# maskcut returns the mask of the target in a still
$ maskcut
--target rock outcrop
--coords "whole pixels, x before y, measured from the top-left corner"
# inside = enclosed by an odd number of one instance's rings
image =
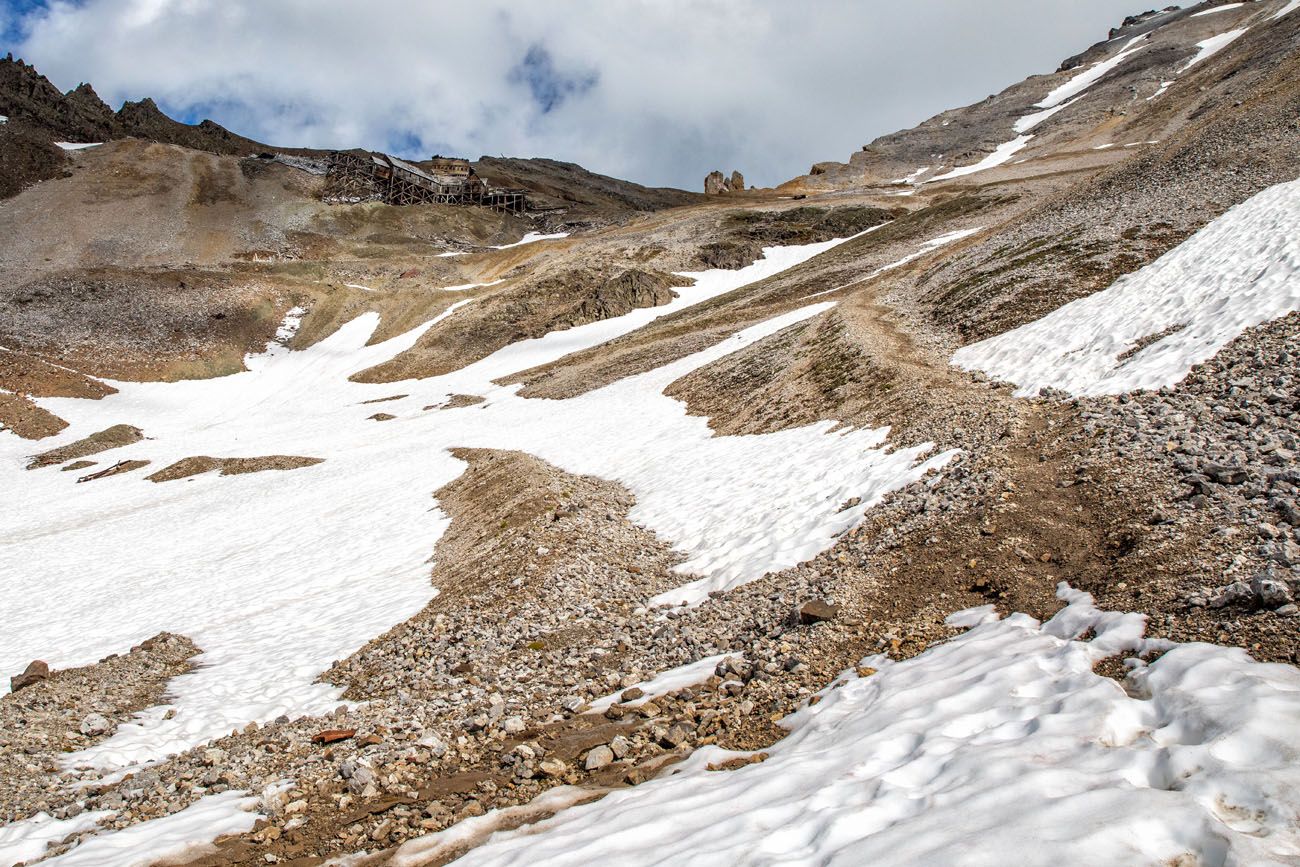
[[[709,173],[704,180],[704,192],[709,195],[743,191],[745,187],[744,177],[739,171],[733,170],[729,178],[720,171],[716,170]]]

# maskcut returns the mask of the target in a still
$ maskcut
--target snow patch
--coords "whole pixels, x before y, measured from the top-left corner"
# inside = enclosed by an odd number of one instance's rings
[[[344,283],[345,287],[352,288],[369,292],[374,292],[375,290],[370,287],[358,284],[350,283]]]
[[[1241,28],[1226,32],[1199,42],[1196,44],[1199,51],[1194,57],[1178,70],[1180,74],[1217,53],[1244,34],[1250,28]]]
[[[440,287],[440,291],[456,292],[497,285],[504,282],[504,278],[489,282],[465,284],[444,287]]]
[[[1108,289],[1070,303],[1036,321],[958,350],[951,359],[955,365],[1021,384],[1017,394],[1027,397],[1047,386],[1081,395],[1112,394],[1171,385],[1247,329],[1300,309],[1300,180],[1272,186],[1233,208],[1156,261],[1120,279]]]
[[[546,240],[559,239],[570,236],[568,232],[562,232],[551,234],[544,234],[536,232],[527,232],[521,240],[509,244],[492,246],[491,249],[507,249]]]
[[[0,827],[0,867],[11,867],[15,864],[35,860],[45,854],[49,844],[59,842],[70,836],[96,827],[99,822],[114,815],[114,811],[95,811],[82,813],[72,818],[61,820],[42,812],[28,818]]]
[[[872,280],[882,274],[900,267],[934,250],[975,234],[982,230],[982,226],[943,234],[922,243],[916,251],[896,261],[876,269],[865,277],[831,289],[820,291],[804,297],[800,300],[808,300],[830,294]]]
[[[216,837],[229,834],[240,834],[249,831],[262,815],[256,811],[261,800],[240,791],[230,791],[204,797],[177,813],[139,823],[117,831],[92,836],[67,853],[40,863],[52,867],[144,867],[196,855]]]
[[[1053,865],[1078,863],[1115,864],[1193,863],[1278,864],[1300,860],[1300,839],[1294,819],[1300,804],[1300,673],[1291,666],[1254,663],[1243,650],[1202,644],[1171,645],[1142,640],[1142,615],[1101,612],[1088,595],[1061,588],[1068,606],[1045,624],[1019,613],[1002,620],[985,619],[968,632],[901,663],[879,655],[862,661],[879,672],[861,679],[848,671],[821,693],[823,699],[784,720],[791,734],[767,749],[766,760],[724,773],[706,767],[736,754],[705,746],[667,775],[568,810],[528,828],[499,832],[457,862],[464,865],[711,864],[981,864]],[[1116,653],[1169,648],[1150,666],[1138,661],[1127,688],[1091,670],[1099,659]]]
[[[1014,123],[1014,131],[1019,134],[1027,132],[1035,127],[1056,113],[1075,104],[1081,97],[1076,98],[1021,117]]]
[[[1131,40],[1113,57],[1095,64],[1050,92],[1036,107],[1044,109],[1055,107],[1086,90],[1133,55],[1148,46],[1140,43],[1147,39],[1148,34],[1144,34]]]
[[[930,169],[928,165],[917,169],[913,172],[901,178],[895,179],[890,183],[901,184],[910,184],[915,183],[920,176]]]
[[[1300,0],[1290,0],[1287,4],[1272,16],[1270,17],[1269,21],[1279,19],[1300,8]]]
[[[677,690],[703,682],[713,675],[718,663],[730,656],[740,655],[732,653],[723,653],[703,658],[688,664],[663,671],[654,677],[590,702],[590,712],[595,713],[604,711],[616,702],[621,694],[628,689],[639,688],[645,693],[641,698],[620,703],[626,707],[637,707],[655,698]]]
[[[54,142],[57,146],[66,151],[74,151],[97,147],[103,143],[84,143],[62,142]]]
[[[1244,3],[1238,2],[1236,3],[1231,3],[1205,10],[1195,13],[1189,17],[1193,18],[1206,16],[1242,7]]]
[[[944,174],[927,179],[928,183],[969,175],[1002,165],[1018,152],[1024,148],[1034,135],[1024,134],[1013,140],[999,145],[993,152],[977,163],[962,167],[955,168]]]

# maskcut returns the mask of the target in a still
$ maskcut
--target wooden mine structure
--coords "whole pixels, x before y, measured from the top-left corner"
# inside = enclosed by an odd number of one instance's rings
[[[393,205],[428,204],[476,205],[516,214],[523,213],[527,208],[525,190],[492,188],[476,174],[467,160],[434,156],[428,171],[391,155],[356,150],[331,152],[328,159],[327,178],[331,199],[378,199]]]

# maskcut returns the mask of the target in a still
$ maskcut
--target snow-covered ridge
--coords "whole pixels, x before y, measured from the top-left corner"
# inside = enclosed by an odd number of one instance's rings
[[[1164,256],[1105,290],[1067,304],[1039,320],[958,350],[951,359],[958,367],[981,370],[997,378],[1018,383],[1020,395],[1032,395],[1045,386],[1084,395],[1109,394],[1174,384],[1196,364],[1206,360],[1245,330],[1300,309],[1300,180],[1272,186],[1234,207]]]
[[[713,747],[702,747],[671,775],[562,812],[532,827],[498,833],[457,863],[472,865],[698,864],[755,863],[934,865],[1027,865],[1094,864],[1285,864],[1300,860],[1300,840],[1293,821],[1300,802],[1300,672],[1290,666],[1254,663],[1243,650],[1143,640],[1143,616],[1099,611],[1089,595],[1061,587],[1060,596],[1070,604],[1045,624],[1020,613],[1002,620],[982,609],[961,620],[975,628],[908,661],[895,663],[880,655],[862,661],[879,672],[864,678],[847,671],[811,705],[785,720],[791,735],[769,748],[767,760],[727,772],[710,772],[706,766],[739,755]],[[1147,650],[1168,650],[1151,665],[1137,664],[1129,691],[1091,669],[1104,656]],[[403,848],[415,853],[424,843],[416,839]]]

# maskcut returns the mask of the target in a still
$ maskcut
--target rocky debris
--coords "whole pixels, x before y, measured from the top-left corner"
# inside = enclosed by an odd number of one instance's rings
[[[720,171],[716,170],[709,173],[704,180],[704,191],[706,195],[717,195],[727,193],[744,191],[745,187],[744,176],[738,171],[733,171],[729,177],[725,175]]]
[[[659,306],[671,302],[678,295],[670,288],[675,285],[681,285],[681,281],[671,275],[653,273],[638,269],[630,269],[611,279],[582,301],[568,327],[624,315],[634,309]]]
[[[55,435],[67,427],[67,422],[37,404],[25,395],[0,392],[0,431],[10,431],[22,438],[33,440]]]
[[[48,664],[41,660],[35,660],[28,665],[21,674],[10,678],[10,692],[15,693],[22,689],[49,678],[50,672]]]
[[[0,825],[43,812],[65,819],[84,810],[84,794],[69,790],[62,774],[67,755],[91,746],[107,737],[136,712],[162,703],[169,680],[189,669],[191,659],[199,651],[187,638],[162,632],[128,651],[82,668],[51,671],[44,662],[33,662],[22,676],[11,680],[11,693],[0,697]],[[111,806],[119,797],[124,804],[138,797],[130,793],[147,780],[138,775],[106,801]]]
[[[723,231],[721,239],[701,244],[695,259],[695,267],[737,269],[747,266],[761,257],[765,246],[806,244],[847,237],[906,215],[906,210],[853,205],[830,208],[804,206],[774,210],[754,210],[732,211],[724,216],[720,227]]]

